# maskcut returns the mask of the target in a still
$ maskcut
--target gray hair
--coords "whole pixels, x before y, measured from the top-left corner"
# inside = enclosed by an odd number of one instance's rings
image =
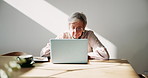
[[[76,12],[71,15],[70,16],[68,19],[69,22],[73,21],[74,19],[78,20],[77,19],[82,21],[84,24],[85,26],[87,23],[87,19],[85,15],[86,14],[84,14],[81,12]]]

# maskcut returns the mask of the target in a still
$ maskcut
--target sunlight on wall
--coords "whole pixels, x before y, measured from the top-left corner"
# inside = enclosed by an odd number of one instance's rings
[[[57,35],[58,34],[62,32],[63,32],[64,29],[66,31],[68,27],[67,26],[67,20],[68,16],[64,13],[59,10],[47,2],[43,0],[3,0],[21,12],[36,22],[47,29],[48,30],[52,32]]]
[[[68,20],[68,15],[67,15],[55,7],[53,6],[49,3],[43,0],[3,0],[6,2],[10,5],[17,9],[19,11],[24,14],[28,17],[42,26],[53,33],[53,34],[57,35],[62,32],[68,30],[68,23],[67,18]],[[112,59],[116,58],[116,46],[106,39],[99,35],[100,34],[95,33],[102,43],[105,45],[109,52],[110,56],[111,60]],[[85,28],[88,29],[90,28]]]

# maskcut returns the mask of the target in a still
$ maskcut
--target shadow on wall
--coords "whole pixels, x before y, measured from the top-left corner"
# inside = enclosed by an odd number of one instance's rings
[[[140,68],[138,72],[142,73],[141,74],[144,73],[142,74],[147,74],[148,75],[147,71],[148,72],[148,63],[147,65],[148,57],[148,42],[147,45],[144,45],[146,46],[141,49],[136,53],[135,53],[131,59],[133,64],[135,64],[133,67],[136,69]],[[142,63],[142,67],[141,65]],[[147,69],[145,69],[146,67]],[[143,72],[143,70],[144,70],[144,71]]]

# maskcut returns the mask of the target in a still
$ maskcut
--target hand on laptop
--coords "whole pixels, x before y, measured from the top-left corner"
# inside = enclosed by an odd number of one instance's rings
[[[47,43],[46,47],[43,48],[40,55],[43,57],[50,57],[50,45],[51,44]]]
[[[46,57],[49,57],[50,56],[50,52],[49,51],[44,53],[46,54],[42,56]]]

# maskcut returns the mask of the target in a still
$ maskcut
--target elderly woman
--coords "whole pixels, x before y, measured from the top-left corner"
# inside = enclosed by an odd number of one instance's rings
[[[95,35],[93,31],[89,30],[85,30],[86,24],[87,24],[87,20],[86,16],[82,13],[78,12],[73,13],[71,16],[70,16],[68,20],[69,22],[69,31],[67,32],[65,32],[55,38],[58,39],[88,39],[88,55],[89,59],[98,59],[100,60],[109,59],[109,55],[106,48],[104,46],[98,39]],[[47,43],[47,44],[42,50],[40,54],[43,57],[50,57],[50,43]]]

